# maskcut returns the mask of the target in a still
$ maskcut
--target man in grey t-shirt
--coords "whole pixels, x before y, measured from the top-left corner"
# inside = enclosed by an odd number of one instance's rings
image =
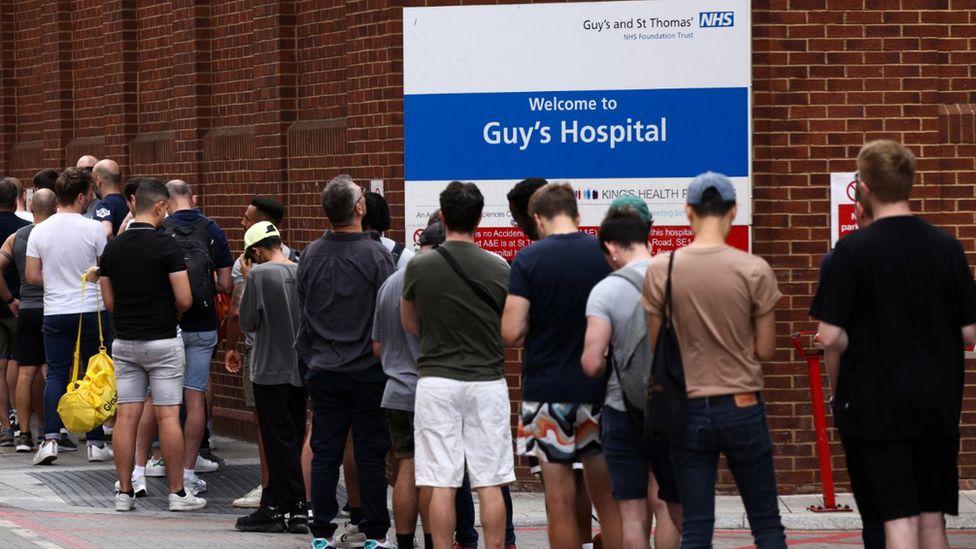
[[[635,326],[634,307],[640,307],[641,285],[630,281],[642,281],[651,258],[647,243],[651,219],[645,207],[625,205],[617,208],[612,207],[600,228],[599,240],[610,263],[629,277],[611,275],[602,280],[591,290],[586,306],[587,327],[582,362],[584,372],[593,377],[601,377],[610,369],[605,405],[601,417],[601,440],[610,475],[613,496],[619,506],[623,531],[623,547],[648,549],[648,535],[653,515],[658,518],[654,547],[677,549],[679,542],[680,507],[674,474],[670,464],[669,441],[660,438],[646,439],[642,425],[637,424],[627,412],[615,365],[623,364],[628,358],[627,341],[634,341],[634,332],[647,333],[646,315],[635,315],[640,319]]]
[[[308,511],[300,457],[305,430],[306,399],[298,358],[293,345],[298,330],[300,314],[297,285],[297,266],[282,253],[280,234],[273,224],[265,221],[254,224],[245,234],[245,256],[258,265],[248,272],[249,260],[242,263],[242,274],[248,281],[240,306],[241,327],[255,334],[250,376],[255,396],[256,410],[269,471],[269,480],[262,493],[260,507],[250,515],[237,519],[236,528],[243,531],[308,533]]]

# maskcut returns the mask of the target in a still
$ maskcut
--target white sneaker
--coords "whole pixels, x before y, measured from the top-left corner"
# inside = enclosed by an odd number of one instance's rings
[[[115,496],[115,510],[119,512],[125,512],[130,511],[133,509],[135,502],[135,497],[118,491]]]
[[[49,465],[58,458],[58,441],[51,439],[53,440],[46,440],[40,447],[33,458],[33,465]]]
[[[347,522],[345,526],[345,531],[341,534],[336,534],[334,538],[335,543],[341,547],[362,547],[367,541],[366,535],[362,533],[357,525]]]
[[[161,458],[157,460],[150,458],[147,463],[145,469],[145,477],[167,477],[166,467],[163,459]]]
[[[135,497],[147,497],[146,481],[145,476],[139,476],[137,477],[133,476],[131,482],[135,495]],[[114,484],[116,492],[120,492],[120,482],[116,480],[115,485]]]
[[[87,444],[88,458],[88,462],[101,462],[113,460],[114,454],[111,448],[107,445],[100,447],[93,444]]]
[[[195,465],[194,469],[195,473],[208,473],[217,471],[219,468],[219,463],[209,460],[199,455],[198,455],[196,459]]]
[[[233,501],[232,505],[235,507],[244,508],[259,508],[263,490],[261,485],[258,486],[243,496]]]
[[[207,491],[207,483],[194,474],[188,475],[190,476],[184,475],[184,486],[187,492],[191,492],[196,495]]]
[[[169,511],[189,511],[201,509],[205,507],[207,503],[207,499],[199,498],[188,490],[186,490],[186,495],[182,497],[174,493],[169,493]]]

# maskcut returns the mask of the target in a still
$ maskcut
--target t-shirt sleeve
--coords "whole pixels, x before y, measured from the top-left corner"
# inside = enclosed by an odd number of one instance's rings
[[[98,224],[93,224],[93,234],[95,254],[97,258],[102,256],[107,243],[107,238],[102,226],[99,222]]]
[[[40,258],[39,247],[39,238],[43,237],[42,233],[39,235],[38,227],[35,227],[28,238],[26,253],[27,256],[36,258]]]
[[[611,322],[609,310],[611,284],[612,280],[608,277],[603,280],[593,287],[587,300],[585,311],[585,316],[599,318]]]
[[[531,287],[529,277],[530,266],[525,258],[525,254],[517,254],[513,262],[509,273],[508,290],[509,294],[525,298],[531,301]]]
[[[402,298],[409,301],[412,301],[416,299],[416,294],[418,261],[409,262],[405,270],[402,294]]]
[[[965,326],[976,323],[976,282],[974,282],[972,274],[961,246],[957,240],[956,245],[954,276],[957,287],[956,294],[960,298],[956,300],[958,308],[957,312],[959,320],[960,326]]]
[[[181,247],[173,239],[167,238],[164,250],[165,252],[165,261],[168,271],[170,274],[188,270],[187,269],[184,257]]]
[[[810,309],[810,315],[819,320],[839,327],[846,328],[853,309],[856,292],[856,283],[853,259],[848,251],[839,243],[833,254],[822,275],[822,282],[818,288]]]
[[[657,316],[662,316],[662,310],[664,287],[666,282],[667,270],[667,263],[656,258],[650,262],[645,278],[641,298],[642,305],[649,314]]]
[[[214,264],[217,269],[232,267],[235,262],[231,254],[228,242],[222,229],[215,223],[211,223],[209,227],[214,240],[214,249],[215,253]]]
[[[101,259],[99,266],[99,276],[107,278],[111,278],[114,267],[114,263],[113,259],[115,255],[111,246],[107,246],[106,250]]]
[[[105,200],[99,200],[92,211],[92,218],[97,221],[102,222],[106,221],[111,222],[113,221],[111,206]]]
[[[237,283],[245,281],[242,273],[241,268],[240,258],[238,257],[234,262],[231,275],[232,279],[232,283],[236,285]]]
[[[383,341],[382,323],[381,319],[385,306],[385,301],[388,300],[386,283],[380,289],[377,296],[377,299],[372,326],[372,332],[371,337],[373,341],[378,342]]]
[[[766,261],[759,259],[750,279],[753,301],[752,315],[756,317],[764,315],[774,309],[782,295],[778,288],[777,282],[773,270]]]
[[[250,279],[244,289],[240,306],[240,326],[242,330],[250,332],[256,332],[260,326],[260,312],[262,308],[262,300],[260,294],[262,273],[253,271],[250,274]]]

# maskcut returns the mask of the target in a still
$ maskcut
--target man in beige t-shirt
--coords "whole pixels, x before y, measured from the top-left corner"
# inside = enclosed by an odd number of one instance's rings
[[[761,391],[763,383],[760,360],[771,360],[775,351],[774,307],[781,296],[772,270],[763,259],[730,247],[725,242],[736,214],[735,188],[725,175],[707,172],[695,178],[688,189],[686,210],[695,238],[690,246],[676,251],[671,276],[673,322],[681,350],[688,398],[687,425],[672,430],[672,454],[683,508],[682,547],[710,547],[714,525],[714,495],[719,454],[724,454],[742,495],[756,545],[760,548],[786,548],[784,531],[778,509],[772,449]],[[653,349],[662,323],[662,308],[670,258],[660,255],[650,262],[641,299],[649,313],[648,336]]]

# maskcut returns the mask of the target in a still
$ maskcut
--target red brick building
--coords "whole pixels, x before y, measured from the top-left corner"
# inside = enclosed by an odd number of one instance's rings
[[[0,0],[0,172],[28,180],[37,169],[70,165],[83,153],[118,160],[126,175],[181,177],[195,185],[202,207],[226,229],[235,249],[241,249],[239,219],[252,194],[276,195],[287,206],[286,241],[300,247],[326,227],[317,196],[323,182],[343,171],[361,179],[383,178],[394,213],[394,236],[402,239],[403,165],[401,13],[403,5],[493,3],[488,1],[286,0]],[[778,307],[779,353],[766,367],[769,420],[776,447],[777,474],[784,492],[814,491],[817,475],[805,366],[791,351],[789,333],[814,327],[807,314],[821,257],[829,247],[828,172],[851,171],[858,146],[870,138],[891,137],[910,145],[920,160],[915,205],[929,220],[958,234],[976,263],[976,0],[753,0],[754,140],[754,251],[772,263],[785,296]],[[214,368],[218,430],[253,431],[242,411],[241,379]],[[970,389],[963,419],[961,474],[968,486],[976,482],[976,409]],[[518,350],[509,350],[509,379],[518,397]]]

